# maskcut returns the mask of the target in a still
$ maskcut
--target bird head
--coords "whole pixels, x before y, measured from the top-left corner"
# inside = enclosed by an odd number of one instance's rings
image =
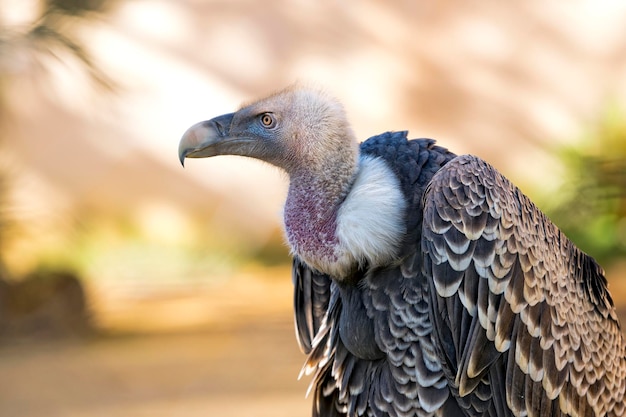
[[[352,171],[356,165],[358,157],[358,146],[347,120],[342,105],[337,101],[322,91],[302,86],[293,86],[268,97],[244,106],[238,111],[195,124],[186,131],[179,144],[179,157],[182,164],[186,158],[200,158],[221,155],[238,155],[259,159],[284,169],[290,176],[298,174],[303,169],[320,171],[333,166],[340,166]]]

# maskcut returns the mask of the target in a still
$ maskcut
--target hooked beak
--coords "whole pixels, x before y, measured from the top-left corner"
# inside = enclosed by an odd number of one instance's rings
[[[212,119],[207,121],[200,122],[192,126],[185,132],[180,141],[178,150],[180,162],[184,167],[184,162],[185,158],[201,158],[233,153],[233,145],[237,145],[238,140],[229,136],[230,128],[234,113],[230,113]]]

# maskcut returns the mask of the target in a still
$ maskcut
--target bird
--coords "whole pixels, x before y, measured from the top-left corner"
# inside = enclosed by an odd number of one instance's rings
[[[181,138],[178,151],[183,167],[185,159],[237,155],[264,161],[286,172],[289,183],[283,214],[285,241],[291,252],[296,336],[301,350],[307,355],[301,374],[311,376],[312,417],[405,416],[626,416],[626,346],[603,269],[569,240],[524,193],[488,163],[476,156],[455,154],[428,138],[409,139],[407,131],[387,131],[359,143],[342,104],[323,88],[297,83],[221,116],[192,125]]]

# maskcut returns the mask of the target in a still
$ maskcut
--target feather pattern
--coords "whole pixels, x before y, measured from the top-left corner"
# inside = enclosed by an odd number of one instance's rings
[[[567,415],[576,416],[623,416],[626,369],[626,348],[601,268],[588,256],[579,250],[515,187],[484,161],[471,156],[461,156],[450,162],[435,175],[425,196],[423,237],[425,274],[432,277],[431,301],[440,308],[433,317],[439,354],[451,365],[445,372],[458,402],[468,404],[470,416],[481,413],[471,405],[481,383],[493,385],[505,378],[505,399],[487,398],[490,403],[506,403],[508,410],[500,415],[527,416]],[[464,242],[475,242],[474,246],[458,253]],[[469,334],[464,323],[470,323]],[[459,318],[458,305],[463,306]]]
[[[360,152],[383,159],[398,178],[409,205],[405,219],[407,226],[399,262],[385,267],[361,265],[350,279],[339,284],[327,276],[311,271],[299,259],[294,260],[296,320],[300,343],[309,354],[302,373],[313,374],[310,391],[314,392],[313,416],[624,416],[625,347],[601,267],[579,250],[515,187],[486,163],[472,156],[456,157],[428,140],[407,140],[403,131],[373,137],[362,145]]]

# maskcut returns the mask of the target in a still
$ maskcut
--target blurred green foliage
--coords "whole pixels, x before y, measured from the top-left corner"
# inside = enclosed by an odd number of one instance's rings
[[[563,165],[564,171],[561,185],[555,194],[546,199],[542,205],[548,215],[577,246],[595,258],[603,265],[608,265],[620,258],[626,256],[626,113],[617,106],[612,106],[605,112],[596,125],[584,135],[577,145],[564,147],[557,151],[559,159]]]

